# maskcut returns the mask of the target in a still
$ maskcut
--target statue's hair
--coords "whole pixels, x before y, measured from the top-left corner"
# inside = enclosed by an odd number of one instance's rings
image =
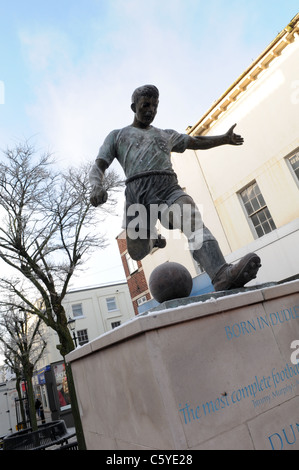
[[[139,87],[133,92],[132,99],[132,103],[136,103],[139,99],[142,96],[146,96],[153,97],[157,99],[159,98],[159,90],[153,85],[146,85]]]

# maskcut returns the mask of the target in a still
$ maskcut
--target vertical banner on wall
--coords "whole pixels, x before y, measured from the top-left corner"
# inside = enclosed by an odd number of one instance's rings
[[[60,407],[60,410],[64,410],[70,408],[70,400],[67,380],[65,368],[65,364],[63,363],[59,363],[61,364],[56,364],[52,366],[56,382],[57,389]]]

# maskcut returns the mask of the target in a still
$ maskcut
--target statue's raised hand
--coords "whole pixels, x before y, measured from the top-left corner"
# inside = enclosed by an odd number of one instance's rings
[[[233,132],[235,127],[236,127],[236,124],[235,124],[227,131],[226,135],[227,139],[227,143],[233,145],[242,145],[244,141],[244,140],[240,135],[236,134]]]

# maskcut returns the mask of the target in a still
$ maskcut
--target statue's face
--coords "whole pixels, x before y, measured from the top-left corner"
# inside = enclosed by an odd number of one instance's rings
[[[136,103],[132,103],[132,109],[135,114],[135,123],[140,127],[146,128],[152,123],[156,115],[158,106],[159,100],[153,97],[141,96]]]

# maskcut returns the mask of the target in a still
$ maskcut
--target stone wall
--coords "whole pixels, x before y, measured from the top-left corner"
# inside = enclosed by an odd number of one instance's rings
[[[296,349],[291,349],[291,343],[299,338],[299,280],[279,285],[264,287],[209,299],[192,299],[192,303],[171,308],[163,305],[160,310],[135,318],[111,332],[76,350],[66,357],[72,366],[81,412],[84,431],[88,449],[124,450],[135,449],[179,449],[299,449],[299,367],[291,361],[296,357]]]

